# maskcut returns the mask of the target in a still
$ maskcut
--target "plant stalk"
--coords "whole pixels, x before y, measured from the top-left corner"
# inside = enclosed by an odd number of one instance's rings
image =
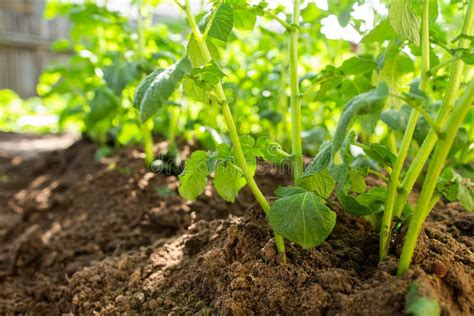
[[[435,145],[438,139],[438,135],[436,131],[431,128],[422,145],[417,153],[408,170],[401,185],[399,195],[395,203],[394,212],[394,216],[400,216],[402,210],[415,183]],[[436,119],[435,125],[443,129],[449,117],[456,99],[462,79],[464,64],[463,60],[456,60],[453,65],[447,89],[447,93]],[[470,0],[468,6],[462,29],[462,34],[472,35],[472,31],[474,23],[474,0]],[[468,48],[470,44],[469,40],[465,38],[461,38],[458,43],[458,48]]]
[[[471,80],[463,95],[459,101],[448,121],[446,128],[448,132],[445,138],[440,140],[436,145],[432,159],[431,159],[422,190],[418,199],[415,211],[410,222],[406,238],[403,246],[397,273],[400,276],[406,272],[410,264],[423,223],[431,210],[433,204],[432,200],[439,176],[444,166],[448,154],[456,136],[457,132],[464,120],[472,105],[474,98],[474,80]]]
[[[388,252],[388,248],[391,231],[391,227],[394,205],[397,198],[397,189],[399,185],[399,178],[412,140],[419,114],[419,113],[416,109],[412,109],[409,119],[393,169],[390,175],[386,203],[380,230],[379,259],[383,260]],[[426,91],[428,84],[428,78],[427,73],[430,68],[429,52],[430,48],[429,35],[429,0],[424,0],[423,7],[421,31],[421,50],[422,54],[421,67],[421,74],[420,87],[422,91]]]
[[[289,52],[290,89],[291,91],[290,99],[292,130],[292,153],[294,157],[294,166],[293,164],[294,180],[298,179],[303,174],[303,160],[301,134],[301,99],[299,95],[298,74],[298,43],[299,29],[298,29],[300,13],[300,4],[299,0],[294,0],[293,5],[292,24],[290,29]]]
[[[236,127],[224,90],[221,83],[218,83],[216,89],[216,95],[221,105],[224,118],[229,131],[229,134],[234,147],[238,165],[241,169],[248,185],[260,205],[267,215],[270,211],[270,205],[263,194],[255,181],[246,161],[241,145]],[[186,16],[199,47],[202,53],[206,59],[211,60],[211,55],[206,43],[196,23],[194,16],[191,11],[190,0],[185,0],[185,10]],[[282,262],[286,262],[286,257],[283,237],[275,233],[274,233],[277,250],[281,258]]]

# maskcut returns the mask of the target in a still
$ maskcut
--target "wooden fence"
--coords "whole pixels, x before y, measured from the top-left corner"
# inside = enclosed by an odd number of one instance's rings
[[[62,57],[51,52],[49,48],[52,42],[58,39],[67,37],[69,26],[69,22],[65,19],[45,20],[43,16],[46,0],[0,0],[0,89],[12,89],[22,97],[27,97],[36,95],[36,85],[40,74],[48,64]]]

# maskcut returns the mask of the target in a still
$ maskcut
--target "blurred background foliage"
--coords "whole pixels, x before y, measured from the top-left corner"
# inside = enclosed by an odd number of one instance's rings
[[[0,131],[56,132],[71,131],[80,132],[103,146],[122,146],[142,141],[141,125],[138,113],[132,104],[134,93],[140,81],[155,69],[168,67],[185,54],[188,40],[184,34],[189,34],[184,16],[174,1],[146,0],[120,1],[87,1],[49,1],[44,12],[44,19],[66,17],[70,22],[69,37],[55,41],[50,49],[70,55],[65,62],[52,65],[41,74],[37,88],[38,97],[22,100],[11,90],[0,90]],[[305,1],[302,7],[299,71],[303,105],[303,141],[306,154],[315,154],[323,142],[331,138],[342,108],[351,98],[372,88],[384,80],[391,91],[408,91],[410,82],[418,77],[420,48],[402,40],[393,33],[393,39],[389,40],[392,30],[386,22],[388,1],[363,1],[359,0],[323,1]],[[268,135],[288,149],[290,133],[287,38],[284,28],[273,19],[255,15],[256,27],[243,25],[233,30],[229,44],[213,42],[225,75],[224,84],[240,134]],[[181,91],[176,91],[175,103],[168,103],[154,119],[154,133],[165,137],[188,141],[195,140],[204,148],[211,148],[227,138],[218,107],[189,100]],[[461,19],[457,18],[464,4],[461,0],[439,0],[437,18],[432,21],[432,45],[431,68],[451,57],[455,38],[459,35]],[[383,114],[380,122],[358,122],[359,137],[384,144],[395,152],[408,116],[406,108],[399,99],[389,98],[389,109]],[[248,5],[266,9],[281,19],[289,22],[290,1],[248,1]],[[431,95],[433,100],[442,100],[450,67],[439,68],[433,79]],[[472,112],[463,128],[460,146],[472,143]],[[212,5],[206,1],[194,1],[196,14],[202,14]],[[428,126],[421,118],[416,138],[418,144],[422,141]],[[472,150],[465,146],[462,160],[472,161]],[[431,106],[435,108],[440,104],[434,101]]]

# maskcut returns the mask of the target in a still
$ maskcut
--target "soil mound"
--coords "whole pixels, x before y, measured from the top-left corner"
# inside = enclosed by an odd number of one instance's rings
[[[463,210],[456,204],[439,203],[426,222],[423,237],[418,244],[414,265],[403,278],[395,278],[396,262],[394,255],[380,264],[377,259],[378,239],[369,222],[346,214],[335,206],[338,217],[337,225],[328,240],[318,248],[307,251],[287,242],[288,264],[280,264],[269,227],[262,211],[253,204],[253,198],[248,190],[243,190],[236,204],[224,203],[211,187],[195,202],[184,202],[177,194],[177,178],[149,173],[143,166],[143,158],[137,148],[123,149],[99,163],[94,160],[95,145],[79,142],[70,148],[12,166],[12,159],[1,158],[0,167],[8,179],[0,185],[0,313],[60,314],[69,312],[81,314],[112,314],[134,312],[138,314],[260,314],[399,315],[405,312],[408,286],[416,281],[421,294],[437,299],[445,315],[470,315],[474,314],[473,281],[474,215]],[[267,172],[257,179],[269,196],[277,186],[287,184],[290,178],[266,166]],[[395,252],[399,251],[399,244],[394,244]]]

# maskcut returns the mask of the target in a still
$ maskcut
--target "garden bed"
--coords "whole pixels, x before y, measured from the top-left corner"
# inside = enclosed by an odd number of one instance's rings
[[[401,246],[401,235],[392,242],[395,252],[382,263],[378,263],[378,236],[365,219],[351,216],[336,206],[332,207],[338,217],[336,226],[329,238],[319,247],[308,251],[287,242],[288,264],[279,264],[269,226],[262,211],[256,204],[248,188],[243,190],[235,204],[223,202],[210,186],[196,202],[186,202],[177,195],[177,178],[146,172],[139,147],[119,150],[111,157],[95,163],[95,145],[85,142],[78,142],[69,148],[23,160],[1,155],[0,170],[7,175],[0,184],[0,313],[58,314],[71,312],[77,314],[134,312],[141,314],[209,314],[219,312],[238,315],[257,314],[286,314],[399,315],[405,312],[408,286],[415,280],[421,293],[438,301],[444,315],[470,315],[474,314],[473,277],[474,215],[465,211],[455,203],[447,204],[439,202],[428,218],[410,270],[403,278],[396,278],[396,262]],[[289,185],[291,178],[267,167],[267,172],[256,178],[266,196],[271,196],[277,185]]]

